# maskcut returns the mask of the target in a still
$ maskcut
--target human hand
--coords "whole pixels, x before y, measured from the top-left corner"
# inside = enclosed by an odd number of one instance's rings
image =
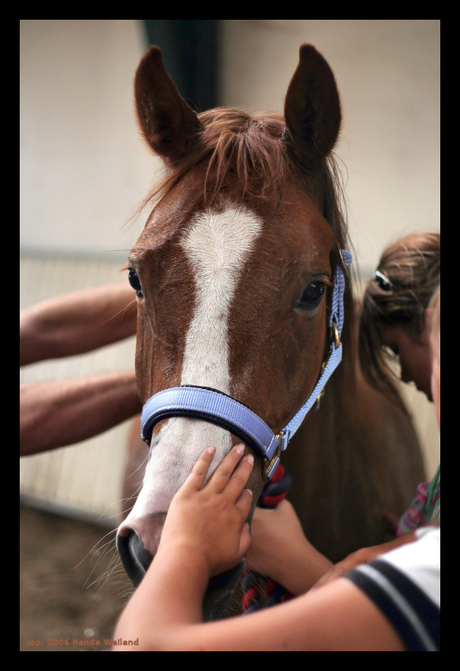
[[[330,561],[314,548],[305,536],[299,519],[291,503],[286,500],[282,500],[275,509],[266,509],[256,508],[253,518],[252,527],[252,541],[246,556],[246,568],[270,577],[280,583],[294,595],[302,594],[309,590],[315,583],[332,565]]]
[[[250,544],[249,526],[246,522],[252,503],[252,492],[245,487],[253,466],[253,458],[250,454],[242,458],[244,446],[238,445],[232,449],[219,465],[208,481],[204,484],[207,473],[215,453],[215,448],[209,448],[202,453],[184,484],[172,500],[163,529],[158,553],[170,544],[176,544],[181,552],[187,552],[204,558],[209,568],[209,576],[216,575],[232,568],[242,559]]]
[[[304,541],[305,537],[299,520],[291,503],[284,498],[274,509],[255,508],[252,523],[252,539],[246,558],[246,568],[276,579],[280,570],[286,563],[286,553],[288,549]]]

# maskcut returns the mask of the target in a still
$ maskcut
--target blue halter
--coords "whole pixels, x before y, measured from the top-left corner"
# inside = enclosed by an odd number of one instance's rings
[[[285,450],[289,442],[320,395],[331,375],[340,363],[342,356],[342,345],[340,341],[344,318],[345,269],[351,262],[352,258],[349,252],[342,250],[341,255],[343,264],[337,264],[334,277],[332,301],[329,324],[333,336],[330,353],[323,366],[320,378],[306,402],[296,414],[276,436],[263,420],[244,405],[220,391],[201,387],[181,386],[160,391],[149,399],[143,407],[141,424],[142,430],[142,438],[145,442],[150,443],[153,427],[161,420],[173,417],[186,417],[204,420],[217,425],[233,433],[255,450],[264,460],[264,473],[267,480],[271,477],[279,462],[281,452]]]

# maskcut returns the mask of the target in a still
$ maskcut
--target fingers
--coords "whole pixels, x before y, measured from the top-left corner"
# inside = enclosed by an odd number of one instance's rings
[[[253,466],[253,458],[251,454],[241,459],[245,449],[243,444],[236,446],[229,452],[216,469],[207,486],[218,492],[226,491],[228,495],[236,500],[240,495],[247,482]]]
[[[253,500],[253,495],[252,491],[248,489],[244,489],[237,501],[235,505],[238,509],[242,520],[246,520],[250,512]]]
[[[248,522],[243,525],[241,532],[239,542],[239,555],[242,557],[246,555],[249,549],[251,542],[251,535]]]
[[[254,460],[252,455],[246,455],[240,462],[232,474],[230,479],[224,489],[223,492],[230,500],[236,503],[238,508],[245,509],[246,507],[246,502],[249,501],[248,513],[251,504],[253,495],[251,490],[246,488],[248,480],[252,470]]]
[[[225,490],[229,497],[235,501],[239,498],[246,484],[252,469],[254,460],[252,455],[246,455],[242,460],[241,458],[244,452],[244,445],[237,445],[231,450],[217,467],[211,478],[205,486],[217,492],[222,492]],[[184,485],[182,490],[197,491],[203,487],[209,467],[214,457],[216,450],[214,447],[209,447],[200,455]]]
[[[197,491],[203,486],[209,467],[214,457],[216,450],[214,446],[209,447],[202,453],[193,467],[190,474],[187,479],[182,488],[184,491],[188,490]]]

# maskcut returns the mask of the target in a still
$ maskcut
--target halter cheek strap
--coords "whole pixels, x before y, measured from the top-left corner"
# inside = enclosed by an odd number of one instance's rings
[[[264,469],[265,477],[269,479],[278,465],[281,452],[286,449],[287,445],[302,423],[306,415],[315,403],[333,372],[340,363],[342,356],[342,345],[340,341],[344,318],[345,269],[351,262],[352,258],[349,252],[342,250],[341,254],[342,264],[337,265],[334,277],[332,302],[329,323],[333,337],[329,356],[324,364],[320,378],[306,402],[282,430],[276,436],[264,421],[248,408],[234,399],[219,391],[202,387],[182,386],[161,391],[150,398],[144,405],[141,422],[142,439],[150,444],[153,427],[161,420],[172,417],[185,417],[199,419],[213,423],[231,432],[252,447],[265,460]]]

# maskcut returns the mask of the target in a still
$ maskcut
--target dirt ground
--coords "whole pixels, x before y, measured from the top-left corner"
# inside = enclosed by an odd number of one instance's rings
[[[121,567],[115,549],[114,532],[101,527],[20,506],[20,651],[105,651],[110,649],[114,626],[118,616],[132,591],[132,586]]]

